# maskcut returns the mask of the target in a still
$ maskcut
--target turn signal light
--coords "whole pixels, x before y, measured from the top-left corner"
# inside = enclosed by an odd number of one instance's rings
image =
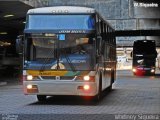
[[[33,88],[32,85],[27,85],[27,89],[32,89]]]

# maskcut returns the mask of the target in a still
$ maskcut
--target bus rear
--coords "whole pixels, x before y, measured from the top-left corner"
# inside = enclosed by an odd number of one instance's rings
[[[155,66],[157,54],[156,49],[155,41],[153,40],[136,40],[138,41],[134,41],[133,50],[133,61],[132,68],[134,75],[154,75],[155,73],[156,66]]]

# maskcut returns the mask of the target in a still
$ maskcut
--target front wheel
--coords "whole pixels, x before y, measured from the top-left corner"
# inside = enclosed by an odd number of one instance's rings
[[[39,102],[43,102],[46,101],[46,96],[44,95],[37,95],[37,98]]]
[[[99,93],[95,96],[94,96],[93,100],[96,102],[99,102],[100,101],[102,97],[102,93],[101,92]]]
[[[95,97],[94,95],[94,101],[98,102],[98,100],[99,102],[102,97],[102,73],[100,71],[99,84],[98,89],[98,93]]]
[[[110,92],[113,88],[112,89],[113,86],[112,85],[114,82],[115,78],[114,73],[115,75],[115,71],[113,69],[111,72],[111,77],[110,86],[108,88]]]

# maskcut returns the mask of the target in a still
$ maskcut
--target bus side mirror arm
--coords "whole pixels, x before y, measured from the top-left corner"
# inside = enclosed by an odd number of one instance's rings
[[[19,35],[18,37],[17,35],[16,44],[16,51],[18,54],[22,54],[23,52],[23,35]]]

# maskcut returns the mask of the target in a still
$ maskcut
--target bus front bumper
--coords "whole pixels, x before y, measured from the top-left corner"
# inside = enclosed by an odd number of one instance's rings
[[[62,81],[48,80],[46,81],[25,81],[23,82],[24,94],[29,95],[46,95],[50,96],[55,95],[69,95],[86,96],[95,96],[97,93],[97,84],[94,82],[84,82],[68,81]]]

